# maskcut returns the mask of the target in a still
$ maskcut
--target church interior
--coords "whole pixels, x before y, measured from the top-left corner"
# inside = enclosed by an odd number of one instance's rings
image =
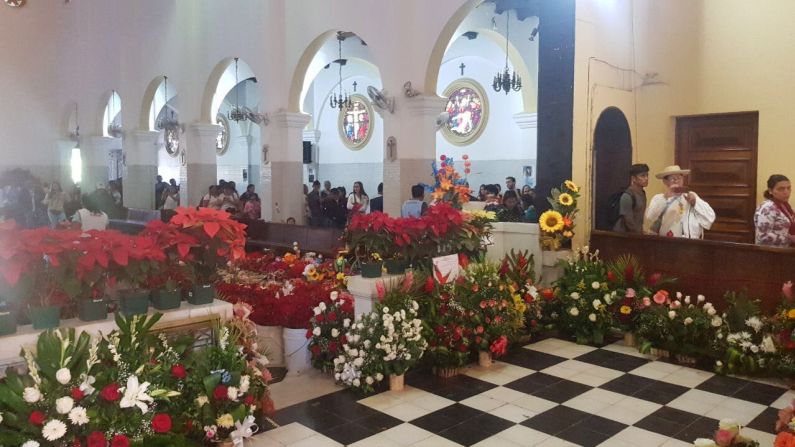
[[[462,446],[795,446],[795,224],[789,176],[795,176],[792,75],[795,71],[795,1],[776,0],[3,0],[0,9],[0,105],[9,110],[0,126],[0,341],[0,423],[0,445],[17,446]]]

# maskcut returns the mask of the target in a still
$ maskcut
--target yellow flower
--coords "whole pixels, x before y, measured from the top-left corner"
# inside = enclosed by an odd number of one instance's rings
[[[626,315],[630,314],[631,312],[631,308],[628,306],[624,305],[620,307],[620,313]]]
[[[336,278],[338,281],[343,281],[345,278],[345,274],[341,272],[337,273]]]
[[[527,308],[526,304],[518,294],[514,294],[516,295],[513,295],[514,306],[516,310],[519,314],[524,314]]]
[[[565,206],[569,206],[573,204],[574,203],[574,199],[573,198],[570,194],[566,193],[563,193],[559,195],[558,201],[561,205]]]
[[[565,187],[571,191],[577,193],[575,192],[579,192],[579,188],[574,182],[570,180],[566,180],[564,183]]]
[[[790,319],[795,319],[795,307],[794,309],[790,309],[787,313],[787,317]]]
[[[216,422],[219,427],[226,428],[230,428],[234,426],[234,420],[231,414],[227,413],[217,418]]]
[[[549,233],[557,232],[563,229],[564,225],[563,220],[563,216],[558,211],[551,210],[543,212],[539,220],[539,224],[542,231]]]

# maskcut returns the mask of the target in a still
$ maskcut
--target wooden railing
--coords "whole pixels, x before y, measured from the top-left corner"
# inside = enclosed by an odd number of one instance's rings
[[[631,254],[637,257],[648,273],[658,272],[678,279],[677,290],[690,295],[702,294],[718,306],[722,306],[724,293],[747,289],[749,297],[761,299],[763,310],[770,312],[774,311],[781,298],[781,288],[784,281],[795,280],[795,249],[785,249],[734,243],[626,234],[594,230],[591,234],[590,247],[599,250],[602,259],[611,260],[622,254]]]

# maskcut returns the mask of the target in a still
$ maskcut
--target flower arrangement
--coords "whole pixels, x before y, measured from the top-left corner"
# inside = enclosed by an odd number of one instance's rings
[[[559,188],[554,188],[547,200],[551,204],[551,209],[542,213],[539,219],[539,226],[543,233],[541,238],[542,248],[546,250],[557,250],[573,238],[574,234],[574,220],[578,211],[577,204],[579,198],[580,188],[575,183],[570,180],[566,180]]]
[[[617,291],[609,286],[607,278],[607,269],[605,263],[598,257],[598,251],[591,253],[587,246],[576,252],[564,265],[563,275],[555,283],[556,300],[550,302],[551,308],[548,312],[557,314],[556,326],[565,333],[574,337],[579,344],[602,344],[609,331],[615,324],[610,306],[619,299]]]
[[[715,370],[719,373],[744,374],[757,374],[766,369],[774,367],[779,356],[777,347],[771,334],[769,324],[762,315],[757,301],[748,299],[744,293],[737,294],[729,291],[725,298],[728,306],[720,318],[722,324],[718,327],[713,344],[713,350],[716,354]],[[717,324],[718,318],[713,318]]]
[[[375,328],[380,324],[380,314],[374,312],[367,314],[363,314],[356,322],[352,323],[345,335],[347,343],[342,345],[341,353],[333,359],[335,380],[349,387],[357,388],[366,393],[374,391],[374,384],[383,380],[384,376],[382,369],[383,365],[372,350],[373,344],[370,331],[375,332]]]
[[[778,412],[778,419],[775,425],[775,429],[777,433],[774,444],[774,447],[795,447],[795,399],[790,404]]]
[[[494,357],[502,356],[507,352],[508,342],[513,339],[523,324],[523,318],[526,307],[524,300],[516,291],[512,284],[501,277],[498,264],[486,261],[479,263],[470,263],[462,272],[462,280],[457,284],[456,295],[465,311],[466,319],[464,320],[473,335],[473,346],[482,351],[489,352]]]
[[[719,427],[715,434],[714,439],[700,438],[694,441],[694,446],[699,447],[759,447],[760,443],[745,437],[740,434],[741,427],[737,422],[731,419],[724,419],[719,422]]]
[[[618,299],[611,307],[617,327],[626,333],[635,331],[636,321],[641,311],[651,303],[651,297],[661,288],[674,282],[674,279],[663,278],[661,274],[652,274],[647,278],[642,267],[637,259],[631,255],[623,255],[612,261],[607,263],[607,280],[610,288],[616,288]]]
[[[435,180],[435,185],[424,185],[427,191],[430,192],[434,202],[445,202],[457,209],[461,209],[462,205],[470,200],[470,190],[465,176],[462,178],[460,174],[455,170],[453,158],[442,154],[439,158],[440,163],[437,168],[435,160],[432,164],[433,176]],[[465,167],[464,172],[467,176],[471,171],[471,163],[467,154],[462,156]]]
[[[323,371],[333,371],[335,365],[333,361],[342,350],[343,346],[348,342],[345,333],[350,327],[354,317],[353,310],[353,298],[350,294],[332,291],[329,297],[329,303],[321,302],[313,308],[313,315],[310,321],[310,328],[307,332],[307,337],[309,341],[308,347],[312,357],[312,366]]]
[[[420,312],[426,323],[424,336],[428,342],[425,358],[430,365],[437,370],[453,369],[461,367],[468,362],[472,344],[474,340],[472,331],[465,323],[466,311],[458,299],[456,292],[456,285],[440,275],[435,271],[436,280],[433,276],[428,276],[423,282],[422,293],[419,297]]]

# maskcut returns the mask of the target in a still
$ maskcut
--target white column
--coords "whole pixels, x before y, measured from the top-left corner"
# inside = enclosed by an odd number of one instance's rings
[[[521,112],[513,115],[514,121],[520,130],[520,144],[522,149],[522,153],[532,155],[532,157],[526,157],[534,159],[532,176],[529,178],[530,186],[534,188],[536,184],[537,172],[537,113],[533,112]]]
[[[433,95],[421,95],[410,98],[402,97],[398,98],[395,113],[381,112],[384,119],[385,138],[384,145],[384,211],[393,216],[399,216],[402,203],[410,197],[412,184],[433,182],[431,164],[435,158],[436,132],[435,119],[444,110],[446,99]],[[392,150],[388,145],[389,136],[395,136],[396,146]]]
[[[125,133],[122,147],[124,156],[125,171],[123,177],[123,206],[130,208],[136,208],[153,209],[155,204],[155,178],[157,174],[157,152],[156,143],[160,132],[144,130],[135,130]]]
[[[85,192],[89,192],[93,191],[97,183],[101,182],[107,184],[109,177],[109,151],[114,143],[114,139],[110,137],[98,136],[94,136],[86,138],[81,148],[82,170],[82,182]]]
[[[202,197],[207,193],[209,186],[217,183],[217,164],[216,139],[221,128],[218,124],[194,123],[186,126],[185,143],[182,149],[185,153],[180,155],[183,162],[184,180],[180,185],[180,198],[182,206],[197,206],[200,202]]]
[[[304,223],[304,198],[302,186],[302,152],[303,130],[311,119],[308,114],[278,111],[270,114],[270,125],[263,127],[263,156],[260,174],[260,196],[262,200],[262,215],[265,220],[276,222],[284,222],[289,218],[294,218],[298,224]]]

